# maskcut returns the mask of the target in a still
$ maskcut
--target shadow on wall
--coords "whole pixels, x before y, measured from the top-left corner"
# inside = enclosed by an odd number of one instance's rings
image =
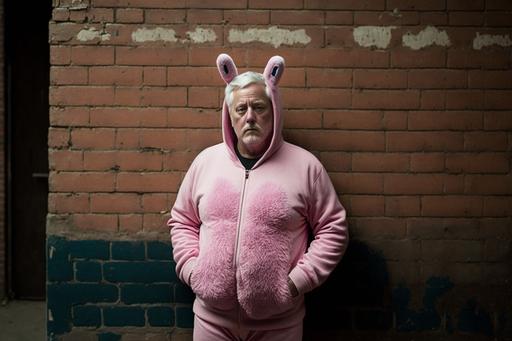
[[[351,240],[344,257],[339,265],[324,284],[306,296],[306,307],[307,311],[304,323],[304,340],[332,339],[341,332],[345,334],[357,330],[366,330],[383,331],[391,329],[393,324],[393,315],[388,273],[385,260],[379,253],[371,249],[361,241]]]

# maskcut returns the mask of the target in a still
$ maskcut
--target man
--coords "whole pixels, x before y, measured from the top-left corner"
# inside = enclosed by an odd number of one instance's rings
[[[302,320],[305,314],[304,294],[323,283],[342,257],[348,242],[348,235],[345,210],[339,202],[335,191],[324,168],[312,154],[301,148],[283,141],[282,134],[283,117],[277,87],[284,70],[284,60],[277,56],[270,59],[263,73],[247,72],[238,76],[235,64],[228,55],[222,54],[216,59],[219,72],[227,84],[222,114],[223,143],[207,148],[194,160],[183,181],[169,219],[176,268],[179,278],[192,288],[197,297],[194,303],[194,340],[302,340]],[[313,240],[308,246],[308,231],[312,234]]]

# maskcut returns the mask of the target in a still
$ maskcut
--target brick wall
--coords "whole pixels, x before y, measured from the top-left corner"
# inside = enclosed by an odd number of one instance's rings
[[[149,256],[152,243],[169,243],[165,222],[185,171],[199,150],[222,140],[219,129],[223,87],[213,63],[220,52],[230,53],[241,70],[263,70],[267,60],[277,53],[285,58],[287,67],[281,83],[285,114],[285,138],[312,151],[323,162],[348,212],[352,241],[343,262],[323,287],[308,295],[305,339],[356,338],[360,339],[461,338],[509,340],[512,334],[512,200],[511,154],[512,144],[512,2],[501,0],[408,0],[322,1],[313,0],[173,1],[56,0],[50,27],[51,62],[49,154],[50,158],[50,184],[48,228],[50,254],[52,245],[99,245],[106,251],[100,256],[67,254],[61,261],[49,259],[49,310],[55,320],[49,322],[49,334],[56,338],[137,339],[136,333],[148,333],[163,340],[187,339],[190,325],[190,292],[176,281],[171,262],[163,279],[143,280],[137,268],[158,262]],[[136,258],[116,258],[114,250],[122,245],[135,250]],[[50,294],[59,287],[66,295],[55,297]],[[153,324],[152,315],[168,328]]]

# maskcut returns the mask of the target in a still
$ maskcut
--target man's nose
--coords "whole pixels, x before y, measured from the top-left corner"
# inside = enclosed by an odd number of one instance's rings
[[[249,106],[247,110],[246,117],[246,122],[249,123],[254,123],[255,121],[255,113],[253,109]]]

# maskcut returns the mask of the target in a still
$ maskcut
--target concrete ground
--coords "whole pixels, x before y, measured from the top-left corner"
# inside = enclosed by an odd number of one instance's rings
[[[4,303],[0,302],[0,328],[1,334],[0,339],[3,341],[31,341],[46,340],[46,302],[42,301],[21,301],[15,300]]]

